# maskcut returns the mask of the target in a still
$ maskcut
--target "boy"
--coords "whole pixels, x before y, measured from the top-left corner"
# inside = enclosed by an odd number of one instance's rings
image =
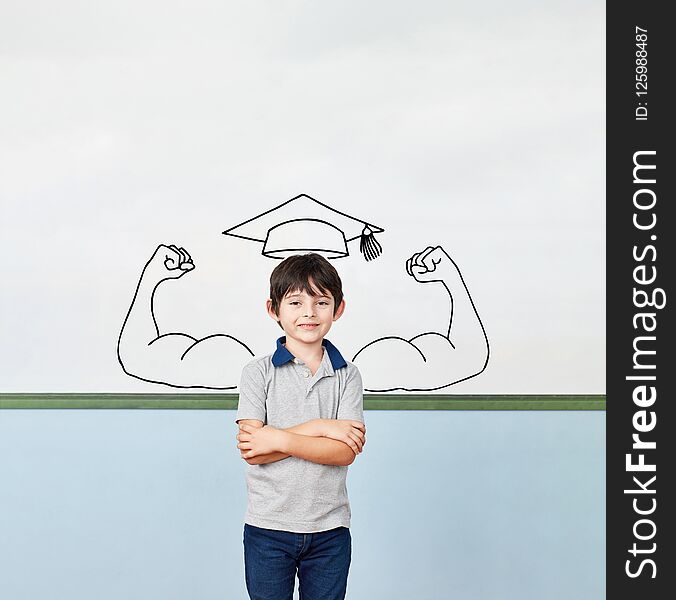
[[[247,463],[248,506],[244,526],[244,546],[246,585],[251,600],[291,600],[297,571],[301,600],[339,600],[345,597],[351,555],[350,510],[346,486],[347,467],[362,450],[365,443],[361,376],[355,365],[346,361],[325,336],[345,309],[341,281],[334,267],[319,254],[290,256],[277,266],[271,274],[267,312],[287,334],[278,339],[275,352],[247,363],[242,372],[237,419],[239,425],[238,444],[242,457]]]

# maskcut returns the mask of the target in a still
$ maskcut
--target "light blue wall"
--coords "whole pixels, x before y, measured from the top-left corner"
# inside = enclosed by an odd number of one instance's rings
[[[368,441],[365,451],[350,469],[348,484],[352,505],[353,560],[348,589],[349,600],[444,599],[475,600],[598,600],[605,597],[605,413],[599,412],[383,412],[367,411]],[[4,410],[0,412],[0,598],[7,600],[65,599],[70,600],[245,600],[241,520],[245,507],[244,465],[235,447],[234,411]]]

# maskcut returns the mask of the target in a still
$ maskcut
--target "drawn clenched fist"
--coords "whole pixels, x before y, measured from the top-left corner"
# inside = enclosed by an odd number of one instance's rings
[[[406,261],[406,270],[408,274],[416,279],[416,281],[423,283],[439,281],[443,281],[444,277],[448,276],[451,269],[458,269],[454,262],[444,250],[440,246],[434,247],[429,246],[424,250],[414,254]]]
[[[195,266],[190,255],[184,248],[172,244],[170,245],[159,245],[144,269],[144,278],[150,278],[158,283],[167,279],[177,279],[195,268]]]

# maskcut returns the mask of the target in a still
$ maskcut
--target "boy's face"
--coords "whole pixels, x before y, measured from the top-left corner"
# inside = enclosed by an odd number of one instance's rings
[[[287,336],[301,343],[312,344],[322,340],[331,328],[333,322],[340,318],[345,308],[344,299],[334,312],[335,303],[331,293],[316,291],[316,295],[311,295],[304,291],[290,290],[280,302],[278,315],[272,309],[271,300],[267,300],[267,309],[270,316],[281,324]]]

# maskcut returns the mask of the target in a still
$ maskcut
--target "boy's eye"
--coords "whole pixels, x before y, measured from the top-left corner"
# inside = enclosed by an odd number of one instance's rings
[[[326,306],[329,305],[329,302],[325,301],[320,301],[319,304],[322,305]]]

